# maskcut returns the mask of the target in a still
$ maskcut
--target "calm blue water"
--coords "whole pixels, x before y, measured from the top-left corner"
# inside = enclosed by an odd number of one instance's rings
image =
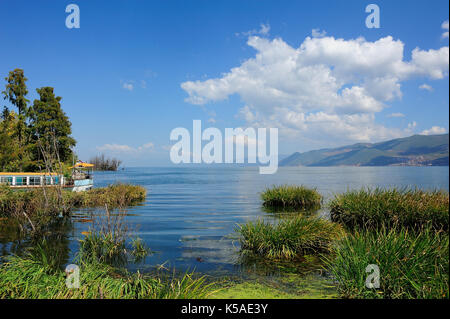
[[[117,172],[99,172],[95,174],[95,185],[99,187],[120,181],[145,186],[148,192],[144,205],[128,209],[126,219],[136,235],[143,239],[155,253],[146,259],[145,263],[138,268],[149,268],[163,264],[166,268],[189,269],[208,273],[235,274],[240,271],[237,259],[239,247],[234,234],[234,229],[238,223],[259,218],[274,219],[274,215],[262,209],[259,193],[267,187],[277,184],[303,184],[317,189],[328,200],[333,194],[363,187],[416,187],[424,189],[449,189],[449,167],[364,167],[280,168],[275,175],[259,175],[257,167],[216,168],[194,167],[196,168],[176,167],[172,168],[131,168]],[[70,236],[72,250],[76,248],[76,239],[82,236],[80,232],[87,229],[90,224],[77,222],[74,231]],[[325,208],[318,212],[326,217],[328,213]]]

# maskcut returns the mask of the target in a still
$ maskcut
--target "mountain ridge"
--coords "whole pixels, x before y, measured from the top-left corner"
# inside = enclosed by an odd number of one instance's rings
[[[382,142],[372,143],[358,143],[335,148],[327,148],[300,153],[296,152],[280,161],[279,166],[449,166],[449,133],[437,135],[415,135],[408,137],[395,139]]]

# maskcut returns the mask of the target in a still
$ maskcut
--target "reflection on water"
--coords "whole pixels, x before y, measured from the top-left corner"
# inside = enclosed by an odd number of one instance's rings
[[[175,267],[180,271],[193,270],[214,274],[241,275],[250,272],[274,273],[279,271],[268,263],[255,260],[242,260],[239,254],[239,244],[234,231],[237,224],[260,218],[273,221],[293,212],[267,210],[262,207],[259,195],[266,187],[282,184],[302,184],[316,188],[324,197],[325,206],[333,194],[363,187],[417,187],[425,189],[448,189],[448,167],[366,167],[280,168],[275,175],[260,175],[257,168],[187,167],[175,167],[171,168],[132,168],[116,172],[99,172],[95,174],[95,185],[101,187],[118,181],[142,185],[147,188],[148,194],[145,202],[138,206],[128,208],[126,212],[126,220],[133,231],[132,235],[139,236],[154,253],[146,259],[144,264],[130,265],[131,269],[140,268],[150,270],[156,265],[164,265],[169,269]],[[78,248],[78,241],[92,224],[93,215],[103,212],[99,210],[81,210],[74,213],[73,224],[53,229],[48,238],[59,245],[55,250],[62,254],[67,263],[74,259],[74,253]],[[29,239],[15,237],[12,229],[9,233],[0,228],[0,243],[2,256],[9,252],[19,254],[24,247],[30,244]],[[304,214],[317,214],[327,217],[329,212],[325,207],[316,212],[304,212]],[[303,267],[321,268],[313,262],[295,266],[296,272]]]

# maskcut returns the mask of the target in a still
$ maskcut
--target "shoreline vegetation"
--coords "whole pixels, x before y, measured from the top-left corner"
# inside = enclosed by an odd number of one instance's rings
[[[228,283],[211,281],[207,276],[191,273],[169,278],[163,275],[131,273],[125,269],[129,260],[140,261],[153,252],[138,238],[130,239],[122,215],[110,215],[107,207],[121,207],[138,203],[145,197],[145,189],[131,185],[112,185],[102,189],[94,189],[83,194],[66,192],[63,196],[69,207],[100,207],[106,204],[106,215],[95,217],[95,223],[80,241],[80,246],[76,259],[82,270],[82,289],[74,291],[66,288],[64,271],[43,252],[48,251],[38,244],[25,255],[8,257],[0,267],[0,298],[217,298],[237,293],[241,297],[307,298],[314,296],[325,296],[336,298],[449,298],[449,246],[448,227],[443,222],[448,216],[448,193],[387,189],[352,191],[335,195],[328,205],[331,210],[350,216],[354,211],[358,224],[351,219],[334,217],[330,220],[306,214],[301,209],[296,213],[287,214],[274,223],[269,223],[263,220],[250,221],[236,228],[241,246],[242,258],[262,258],[274,265],[284,265],[291,263],[291,270],[286,272],[286,278],[293,276],[292,282],[297,286],[303,278],[290,272],[298,265],[313,260],[331,278],[336,294],[313,288],[310,295],[302,293],[287,293],[262,283],[249,285],[245,282]],[[4,217],[4,207],[10,207],[13,202],[23,209],[25,203],[33,203],[37,208],[42,201],[37,192],[14,192],[15,200],[11,200],[10,194],[3,187],[0,191],[0,207]],[[377,265],[381,271],[380,288],[368,289],[365,285],[368,274],[365,269],[369,265]],[[289,194],[287,202],[302,202],[303,198],[296,198]],[[310,193],[302,191],[299,196]],[[49,283],[55,288],[47,289]],[[371,221],[377,216],[377,223]],[[26,201],[28,195],[32,200]]]
[[[94,165],[95,170],[100,171],[117,171],[122,163],[122,161],[113,157],[114,158],[106,158],[104,154],[103,154],[90,158],[89,162]]]
[[[38,233],[46,228],[56,220],[58,216],[70,216],[72,210],[78,208],[122,208],[140,203],[146,198],[146,189],[142,186],[126,184],[115,184],[100,188],[94,188],[84,192],[74,192],[58,188],[46,188],[44,187],[31,190],[13,190],[5,185],[0,185],[0,217],[11,223],[17,223],[23,233]]]
[[[237,226],[236,231],[240,236],[241,252],[247,255],[251,254],[278,262],[279,261],[306,258],[312,254],[323,260],[325,270],[331,274],[341,298],[449,298],[449,235],[448,231],[449,211],[449,193],[442,191],[433,191],[386,189],[365,189],[338,194],[329,202],[331,221],[312,218],[303,214],[301,210],[297,213],[280,220],[275,225],[260,220]],[[292,191],[300,188],[285,185],[265,191],[262,195],[264,202],[280,204],[294,203],[294,207],[302,207],[296,203],[305,203],[307,195],[316,191],[308,191],[301,185],[301,191]],[[376,265],[381,271],[380,287],[376,289],[367,289],[366,284],[367,273],[365,268],[370,265]]]
[[[180,276],[173,274],[171,278],[166,274],[152,274],[131,273],[125,269],[131,257],[136,261],[144,259],[151,252],[138,238],[130,240],[127,227],[123,220],[124,215],[110,215],[106,208],[106,214],[101,217],[96,217],[95,224],[80,242],[80,247],[75,259],[80,275],[77,289],[72,289],[67,286],[68,274],[64,269],[59,256],[53,256],[46,240],[41,241],[26,252],[25,256],[9,256],[5,262],[0,265],[0,298],[64,299],[185,299],[206,298],[215,291],[212,288],[216,283],[206,283],[206,276],[197,276],[193,273],[186,273]]]

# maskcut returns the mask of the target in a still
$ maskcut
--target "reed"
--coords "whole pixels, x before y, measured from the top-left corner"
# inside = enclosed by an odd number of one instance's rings
[[[6,186],[0,184],[0,217],[15,217],[16,219],[34,222],[41,222],[44,218],[46,223],[50,222],[54,217],[62,214],[69,215],[72,209],[84,207],[100,207],[121,208],[128,206],[137,204],[145,200],[146,194],[146,190],[143,186],[124,184],[114,184],[107,187],[100,188],[96,188],[83,192],[60,191],[54,188],[42,189],[42,188],[25,191],[15,191]]]
[[[300,258],[305,255],[324,253],[329,251],[334,240],[340,237],[342,229],[339,225],[323,219],[314,217],[304,217],[298,215],[290,218],[283,219],[276,224],[268,223],[262,220],[251,221],[239,226],[236,230],[240,235],[241,250],[244,254],[249,253],[265,257],[271,259],[285,259],[290,260]]]
[[[363,189],[356,191],[349,191],[343,194],[336,195],[330,202],[330,207],[331,219],[344,225],[351,229],[358,227],[362,227],[375,229],[381,226],[403,226],[409,228],[417,229],[429,225],[437,230],[442,229],[448,231],[449,215],[449,193],[442,191],[428,191],[404,189],[405,190],[393,189]]]
[[[336,281],[338,290],[341,296],[345,298],[387,298],[391,299],[444,298],[449,298],[449,240],[448,233],[435,231],[429,228],[418,231],[403,229],[381,227],[377,230],[359,230],[341,239],[326,260],[327,267]],[[365,267],[372,264],[378,265],[380,272],[380,289],[368,289],[365,284],[368,274]]]
[[[299,186],[281,185],[266,189],[261,195],[263,201],[263,205],[267,207],[281,207],[285,208],[306,209],[320,208],[322,197],[315,189],[310,189],[304,186]]]
[[[156,275],[145,275],[138,272],[133,274],[102,263],[86,263],[80,264],[80,289],[69,289],[66,285],[65,273],[60,270],[56,272],[49,272],[47,267],[37,261],[27,258],[11,257],[8,261],[0,266],[0,299],[6,299],[110,299],[194,299],[207,298],[212,292],[212,284],[207,284],[204,277],[197,277],[193,274],[187,272],[182,278],[174,277],[164,281]]]

